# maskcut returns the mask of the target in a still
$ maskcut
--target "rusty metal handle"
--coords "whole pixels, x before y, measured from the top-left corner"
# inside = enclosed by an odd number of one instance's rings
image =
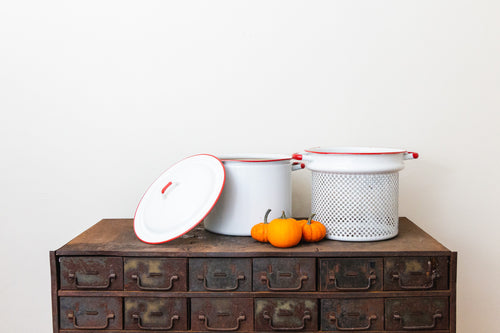
[[[109,274],[107,281],[108,282],[104,285],[93,286],[91,285],[82,285],[78,284],[78,280],[76,274],[74,273],[69,273],[68,276],[69,279],[73,279],[75,284],[76,288],[81,289],[106,289],[110,287],[111,281],[111,280],[116,278],[116,274],[113,273]]]
[[[403,283],[399,272],[393,272],[392,275],[392,279],[394,280],[398,280],[399,287],[402,289],[417,290],[415,289],[421,290],[425,290],[433,288],[435,279],[439,278],[440,276],[437,270],[432,270],[432,264],[429,260],[428,263],[428,269],[426,273],[429,277],[430,274],[430,281],[425,281],[423,285],[404,285]]]
[[[236,320],[237,322],[235,327],[227,328],[218,328],[210,327],[208,324],[208,318],[204,314],[200,314],[198,317],[199,321],[204,321],[204,325],[207,330],[214,331],[234,331],[239,330],[240,324],[241,321],[246,320],[246,316],[242,313],[241,313]]]
[[[261,281],[266,283],[268,289],[274,291],[296,291],[301,289],[303,285],[303,281],[307,280],[308,278],[308,276],[307,275],[303,275],[300,277],[298,286],[296,287],[283,288],[277,287],[271,287],[269,278],[268,277],[266,273],[264,273],[261,277]]]
[[[198,276],[199,281],[200,280],[203,280],[203,286],[206,290],[211,291],[233,291],[239,288],[239,284],[240,280],[245,280],[245,278],[246,278],[244,274],[241,274],[237,276],[236,281],[236,285],[225,288],[214,288],[208,287],[207,283],[207,279],[206,276]]]
[[[114,319],[116,314],[112,313],[107,314],[106,318],[106,322],[104,325],[100,326],[80,326],[77,324],[77,320],[75,314],[74,316],[74,312],[71,312],[67,314],[67,318],[73,321],[73,326],[78,329],[92,329],[97,330],[106,329],[109,325],[109,323],[110,319]]]
[[[418,326],[404,326],[404,322],[403,319],[398,312],[394,312],[393,314],[393,318],[394,320],[398,320],[402,323],[401,324],[403,330],[414,330],[429,329],[433,329],[436,327],[437,323],[437,319],[443,318],[442,317],[442,315],[440,311],[436,311],[436,312],[432,317],[433,321],[432,324],[428,325]]]
[[[335,325],[337,330],[342,331],[351,331],[362,330],[366,330],[370,329],[372,322],[372,321],[377,319],[377,316],[375,315],[370,315],[368,318],[368,324],[367,326],[359,327],[354,327],[350,328],[344,327],[339,326],[338,321],[334,314],[333,314],[329,316],[329,320],[331,321],[335,321]]]
[[[368,281],[367,286],[359,287],[340,287],[337,282],[339,280],[333,275],[329,276],[329,280],[334,282],[334,285],[335,289],[345,291],[362,291],[370,289],[372,285],[376,279],[376,275],[374,272],[370,272],[370,274],[368,278]]]
[[[172,289],[173,287],[173,282],[179,279],[180,278],[176,275],[172,275],[170,278],[170,285],[166,287],[147,287],[142,285],[141,282],[139,275],[135,274],[134,274],[130,277],[135,280],[136,280],[138,288],[143,289],[141,290],[160,291],[167,291]]]
[[[269,326],[272,330],[277,331],[289,331],[302,330],[304,329],[306,324],[306,320],[311,320],[311,316],[309,311],[305,311],[303,316],[302,319],[302,325],[298,327],[277,327],[273,326],[272,319],[272,318],[267,311],[263,311],[263,317],[264,319],[269,321]]]
[[[140,315],[138,314],[134,314],[132,315],[133,319],[137,320],[137,325],[140,329],[147,330],[169,330],[173,328],[175,320],[179,320],[181,318],[177,315],[173,315],[170,320],[170,325],[168,326],[145,326],[142,324],[142,320]]]

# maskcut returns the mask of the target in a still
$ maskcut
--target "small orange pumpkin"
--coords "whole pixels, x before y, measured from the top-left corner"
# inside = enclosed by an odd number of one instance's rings
[[[312,218],[317,214],[312,214],[309,218],[306,223],[302,225],[302,238],[307,242],[316,242],[322,240],[326,235],[326,227],[321,223],[317,221],[313,221]]]
[[[301,241],[302,235],[302,229],[299,224],[295,219],[291,218],[287,218],[283,210],[282,216],[280,218],[272,220],[269,225],[268,230],[268,240],[273,246],[283,248],[292,247],[296,245]]]
[[[268,216],[272,209],[268,209],[264,217],[264,222],[254,225],[251,230],[251,237],[260,242],[268,242],[268,228],[269,224],[267,220]]]
[[[302,220],[297,220],[297,221],[301,227],[302,229],[304,225],[307,224],[308,220],[306,219]]]

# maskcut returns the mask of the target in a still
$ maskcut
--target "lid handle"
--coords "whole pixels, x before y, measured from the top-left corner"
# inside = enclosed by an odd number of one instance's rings
[[[174,184],[170,181],[171,182],[169,182],[162,188],[161,193],[164,194],[165,194],[165,193],[170,186]]]

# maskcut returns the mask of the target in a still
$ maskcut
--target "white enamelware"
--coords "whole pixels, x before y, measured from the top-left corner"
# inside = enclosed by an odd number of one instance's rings
[[[325,148],[319,147],[308,149],[302,154],[294,154],[293,158],[304,163],[312,172],[311,187],[311,210],[317,220],[325,225],[327,231],[326,238],[335,240],[348,241],[374,241],[392,238],[398,234],[398,213],[399,171],[404,168],[404,160],[419,158],[418,154],[401,149],[364,147],[343,147]]]
[[[274,154],[249,154],[216,155],[224,165],[226,173],[226,182],[220,198],[215,206],[205,219],[204,223],[205,229],[215,233],[237,236],[250,236],[252,227],[256,224],[264,221],[264,216],[267,210],[271,209],[268,221],[280,217],[283,210],[287,216],[291,216],[292,209],[291,198],[291,171],[303,168],[304,164],[292,163],[290,155]]]
[[[214,156],[206,154],[200,154],[183,159],[172,166],[160,175],[147,190],[139,203],[134,216],[134,230],[138,238],[144,242],[154,244],[162,243],[176,238],[186,233],[202,221],[214,206],[221,194],[225,181],[225,171],[222,162]]]
[[[390,172],[401,171],[404,167],[404,160],[413,159],[418,158],[418,154],[401,149],[366,147],[343,147],[327,148],[318,147],[305,150],[305,153],[292,155],[294,159],[302,161],[308,169],[314,171],[344,173],[369,173]]]

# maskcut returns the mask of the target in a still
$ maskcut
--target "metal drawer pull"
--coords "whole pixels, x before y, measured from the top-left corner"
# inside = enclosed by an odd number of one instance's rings
[[[74,283],[77,289],[106,289],[110,287],[111,281],[111,280],[116,278],[116,274],[112,273],[108,275],[107,283],[104,285],[99,285],[95,286],[89,285],[79,285],[77,277],[75,273],[69,273],[67,278],[74,280]],[[90,272],[93,274],[87,274],[90,275],[98,275],[93,273],[96,273],[94,272]]]
[[[342,331],[349,331],[362,330],[366,330],[370,329],[372,322],[372,321],[377,319],[377,316],[375,315],[370,315],[368,318],[368,324],[367,326],[359,327],[354,327],[350,328],[342,327],[339,326],[338,321],[334,314],[333,314],[329,316],[329,320],[331,321],[335,321],[335,325],[337,330]]]
[[[172,275],[170,278],[170,285],[166,287],[147,287],[142,285],[141,282],[139,275],[135,274],[134,274],[130,277],[135,280],[136,280],[138,288],[143,289],[141,290],[160,291],[167,291],[172,289],[173,287],[173,282],[179,279],[180,278],[176,275]]]
[[[272,318],[267,311],[263,311],[263,318],[269,321],[269,325],[272,330],[279,331],[289,331],[302,330],[304,329],[306,324],[306,320],[311,320],[311,316],[309,311],[305,311],[303,316],[302,319],[302,325],[298,327],[277,327],[273,326],[272,319]]]
[[[431,261],[428,261],[428,268],[426,274],[428,276],[430,276],[430,281],[425,281],[423,285],[404,285],[400,276],[399,272],[396,272],[392,273],[392,279],[394,280],[398,280],[399,287],[402,289],[417,289],[424,290],[433,288],[435,279],[439,278],[440,276],[437,270],[432,270],[432,265]]]
[[[75,314],[74,316],[74,312],[71,312],[67,314],[67,318],[73,321],[73,326],[78,329],[91,329],[98,330],[105,329],[108,327],[110,319],[114,319],[115,317],[114,313],[111,313],[107,314],[106,318],[106,322],[104,325],[100,326],[80,326],[77,324],[77,320]]]
[[[200,280],[203,280],[203,288],[209,291],[231,291],[235,290],[239,288],[239,283],[241,280],[245,280],[245,275],[243,274],[241,274],[237,276],[236,281],[236,285],[225,288],[214,288],[208,287],[207,283],[207,279],[206,276],[198,276],[199,281]],[[226,275],[222,276],[220,277],[226,277],[224,276]]]
[[[303,285],[303,281],[307,280],[308,278],[308,276],[306,275],[302,275],[299,280],[299,283],[297,287],[291,287],[287,288],[273,287],[270,286],[270,281],[267,275],[267,274],[264,273],[261,277],[261,281],[266,283],[268,289],[274,291],[294,291],[299,290],[301,289]]]
[[[204,321],[204,325],[207,330],[214,331],[235,331],[239,329],[241,321],[246,320],[246,316],[242,313],[241,313],[236,320],[237,322],[236,326],[235,327],[227,328],[218,328],[210,327],[208,324],[208,319],[204,314],[200,314],[198,317],[198,318],[200,321]]]
[[[339,280],[333,274],[329,276],[329,281],[333,281],[335,289],[339,290],[350,291],[358,291],[367,290],[371,288],[371,287],[374,283],[376,279],[377,278],[375,273],[374,272],[370,272],[370,274],[368,278],[368,282],[366,286],[360,287],[340,287],[337,282]]]
[[[179,316],[177,315],[173,315],[170,320],[170,325],[165,327],[163,326],[143,326],[141,316],[138,314],[133,314],[132,316],[136,321],[137,319],[137,325],[140,329],[147,330],[169,330],[173,328],[175,319],[176,320],[179,320]]]
[[[393,315],[393,319],[395,320],[400,320],[402,327],[400,327],[404,330],[414,330],[429,329],[433,329],[436,327],[437,323],[437,319],[443,318],[442,317],[441,311],[437,311],[432,317],[433,321],[431,325],[415,326],[404,326],[404,322],[402,317],[400,316],[399,312],[394,312]]]

